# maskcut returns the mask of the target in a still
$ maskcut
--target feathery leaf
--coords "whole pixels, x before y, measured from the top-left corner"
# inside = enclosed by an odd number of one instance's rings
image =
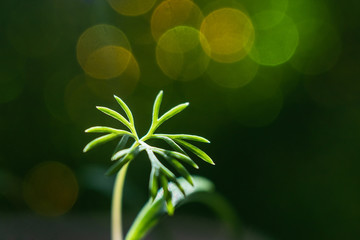
[[[97,109],[110,116],[121,122],[127,127],[131,130],[132,126],[131,125],[122,115],[115,111],[106,107],[97,106]]]
[[[124,101],[120,98],[115,95],[114,96],[114,97],[119,104],[122,108],[126,114],[128,118],[130,123],[133,125],[134,125],[134,119],[131,111]]]
[[[111,160],[113,161],[117,160],[122,157],[126,154],[130,152],[129,151],[132,149],[123,149],[119,151],[112,156]]]
[[[124,130],[118,129],[102,126],[95,126],[90,128],[89,128],[84,131],[87,133],[114,133],[120,135],[126,135],[133,136],[133,134],[129,132]]]
[[[111,133],[97,138],[87,144],[83,150],[83,152],[86,152],[95,147],[102,144],[112,140],[120,136],[117,134]]]
[[[190,103],[182,103],[184,104],[180,104],[171,109],[160,117],[158,120],[156,128],[158,128],[162,123],[179,113],[185,109],[189,104]]]
[[[139,147],[137,145],[133,145],[129,150],[129,152],[114,164],[111,166],[105,174],[109,176],[110,175],[112,175],[118,172],[124,165],[130,161],[135,158],[139,151]]]
[[[167,144],[175,150],[185,155],[186,155],[186,152],[173,140],[169,137],[164,135],[163,135],[156,134],[151,137],[153,138],[160,139],[165,141]]]
[[[126,145],[128,141],[129,137],[128,135],[123,135],[116,147],[113,153],[113,155],[117,153],[119,151],[125,148]]]
[[[154,200],[157,194],[159,187],[158,181],[159,173],[158,169],[154,168],[153,167],[150,174],[149,189],[152,200]]]
[[[162,187],[163,189],[163,193],[166,203],[167,210],[169,215],[172,216],[174,213],[174,207],[172,203],[172,195],[168,188],[168,182],[165,176],[161,176],[160,178]]]
[[[213,165],[215,165],[215,164],[209,156],[203,151],[191,144],[185,141],[178,139],[175,140],[175,141],[183,146],[188,149],[200,158],[205,161]]]
[[[178,159],[184,162],[197,169],[199,168],[197,164],[188,156],[181,153],[175,151],[171,151],[158,148],[155,148],[154,151],[160,154],[165,154],[177,159]]]
[[[164,136],[168,137],[172,139],[181,139],[185,140],[196,141],[206,143],[210,143],[210,141],[203,137],[195,135],[185,134],[155,134],[155,136]]]
[[[159,114],[161,102],[162,102],[163,92],[164,91],[160,91],[157,96],[154,102],[153,108],[153,112],[152,119],[153,124],[157,122]]]

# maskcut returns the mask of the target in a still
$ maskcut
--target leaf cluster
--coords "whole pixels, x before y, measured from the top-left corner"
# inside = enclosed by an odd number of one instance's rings
[[[174,107],[159,117],[160,107],[163,96],[163,91],[160,91],[156,98],[153,106],[152,121],[151,125],[147,133],[142,138],[138,138],[132,113],[123,100],[116,96],[114,96],[116,100],[124,111],[127,117],[127,119],[119,113],[111,109],[104,107],[96,107],[102,112],[114,118],[126,126],[128,130],[117,129],[103,126],[97,126],[89,128],[84,132],[95,133],[103,133],[104,135],[93,140],[84,147],[84,153],[97,146],[120,137],[120,140],[111,158],[114,163],[105,174],[109,175],[116,174],[122,167],[132,161],[140,152],[145,151],[151,163],[151,169],[149,183],[149,191],[152,198],[154,200],[160,188],[162,188],[167,208],[168,214],[172,215],[174,210],[171,191],[169,191],[169,182],[172,182],[180,191],[185,197],[186,193],[182,185],[177,179],[174,173],[164,165],[163,161],[174,168],[189,184],[194,185],[192,177],[184,165],[188,165],[197,169],[198,166],[192,159],[184,149],[188,150],[201,159],[209,163],[214,165],[212,159],[203,151],[188,141],[210,143],[207,139],[199,136],[186,134],[156,134],[155,132],[160,125],[185,109],[190,103],[180,104]],[[172,150],[151,146],[146,142],[151,139],[160,139],[167,143]],[[130,147],[126,147],[130,139],[134,140]]]

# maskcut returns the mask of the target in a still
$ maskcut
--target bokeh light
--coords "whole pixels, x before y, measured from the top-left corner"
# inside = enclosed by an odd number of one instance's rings
[[[130,45],[126,36],[121,30],[113,26],[104,24],[96,25],[87,29],[80,37],[77,44],[77,58],[79,63],[85,72],[94,78],[105,79],[113,78],[121,75],[125,70],[129,62],[132,57]]]
[[[144,14],[151,10],[151,9],[154,5],[156,1],[157,0],[107,0],[113,9],[119,13],[123,15],[130,16],[136,16]]]
[[[200,31],[204,35],[207,42],[203,42],[204,50],[213,60],[220,62],[225,62],[229,63],[238,61],[245,57],[253,44],[254,36],[254,29],[251,20],[244,13],[239,10],[231,8],[222,8],[214,11],[205,17],[201,25]],[[208,44],[210,48],[207,47]]]
[[[145,134],[151,121],[152,103],[157,92],[162,89],[165,94],[161,112],[179,103],[189,101],[190,105],[182,115],[174,118],[159,131],[171,133],[193,133],[211,140],[211,145],[201,145],[218,164],[215,168],[201,167],[201,175],[209,177],[233,203],[244,224],[245,239],[325,239],[329,240],[358,239],[360,214],[359,161],[360,124],[359,37],[360,22],[357,18],[360,1],[298,0],[107,0],[52,1],[38,0],[29,1],[14,0],[2,2],[0,9],[1,34],[0,89],[0,131],[2,135],[0,158],[0,239],[49,239],[60,231],[69,237],[56,236],[62,239],[94,237],[109,240],[109,213],[112,177],[101,176],[109,165],[106,159],[115,146],[110,144],[88,155],[81,154],[82,147],[93,137],[82,134],[85,129],[96,124],[123,128],[122,124],[98,111],[94,107],[99,105],[122,110],[113,98],[114,94],[122,98],[133,111],[139,135]],[[148,165],[135,161],[137,171],[129,171],[127,178],[129,185],[124,195],[124,220],[129,219],[148,198],[146,186],[139,183],[148,179],[138,177],[140,172],[148,173]],[[57,196],[52,191],[39,191],[50,184],[58,189],[67,182],[54,169],[44,173],[49,160],[61,160],[62,164],[77,167],[67,171],[79,178],[82,193],[71,208],[71,200],[64,200],[65,194]],[[223,235],[212,235],[206,228],[197,230],[203,237],[177,235],[183,239],[225,239]],[[168,238],[161,227],[147,237],[153,239]],[[198,212],[181,209],[185,222]],[[96,170],[96,177],[89,171],[86,178],[81,178],[84,169],[91,166]],[[57,218],[40,217],[34,211],[45,216],[68,215]],[[57,192],[71,191],[71,184]],[[207,212],[195,206],[195,210],[208,216]],[[98,224],[88,224],[93,218]],[[258,230],[268,236],[258,236]],[[175,222],[174,232],[180,230]]]
[[[102,80],[96,79],[86,75],[86,83],[90,90],[97,96],[103,98],[101,99],[113,100],[113,95],[115,94],[122,97],[127,96],[132,94],[136,87],[140,78],[140,69],[137,61],[131,54],[131,58],[127,67],[125,71],[118,77],[110,79]]]
[[[50,161],[46,162],[43,162],[35,166],[26,176],[23,185],[23,195],[26,202],[31,209],[38,214],[46,216],[57,216],[62,215],[69,211],[77,200],[78,192],[78,185],[77,180],[72,170],[62,163],[54,161]]]
[[[111,46],[106,46],[98,49],[91,53],[88,57],[86,63],[84,67],[87,71],[86,72],[91,76],[100,79],[107,79],[116,77],[121,75],[125,71],[132,56],[131,52],[122,47],[115,46],[109,45]]]
[[[209,62],[209,58],[203,49],[209,49],[209,46],[206,46],[206,40],[200,32],[194,28],[185,26],[179,26],[167,31],[159,40],[156,49],[156,58],[159,66],[166,75],[173,79],[184,80],[192,80],[202,75],[205,71]]]
[[[240,61],[233,63],[220,63],[215,61],[211,61],[206,72],[207,74],[214,82],[223,87],[230,88],[238,88],[246,85],[255,77],[258,70],[259,66],[258,64],[248,57],[246,57]]]
[[[298,31],[293,21],[282,13],[274,11],[264,11],[255,15],[253,18],[256,34],[256,38],[250,55],[252,59],[262,65],[273,66],[279,65],[288,61],[293,55],[298,45]]]
[[[168,30],[177,26],[189,26],[194,28],[199,29],[203,19],[203,15],[200,9],[193,1],[187,0],[167,0],[160,3],[154,11],[152,15],[151,22],[151,27],[152,35],[157,42],[161,36]]]

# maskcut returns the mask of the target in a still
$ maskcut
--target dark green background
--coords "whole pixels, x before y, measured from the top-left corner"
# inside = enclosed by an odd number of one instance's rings
[[[200,170],[191,172],[209,178],[216,184],[217,190],[231,202],[245,226],[257,230],[274,239],[358,239],[360,235],[360,85],[359,72],[360,66],[359,7],[356,1],[324,1],[331,13],[332,24],[340,34],[342,49],[336,64],[327,72],[315,75],[305,75],[298,72],[287,63],[274,67],[261,67],[260,73],[275,79],[281,70],[281,87],[284,99],[281,111],[275,120],[265,126],[249,127],[242,124],[241,117],[228,108],[227,101],[237,101],[236,96],[246,93],[246,89],[234,90],[219,87],[205,76],[187,83],[169,81],[157,67],[154,55],[155,43],[135,44],[140,25],[147,27],[146,17],[133,18],[120,16],[113,11],[107,3],[99,0],[88,0],[28,1],[15,0],[2,2],[0,9],[0,162],[0,220],[4,220],[32,213],[23,200],[21,191],[23,178],[36,164],[45,161],[60,161],[73,169],[80,185],[78,200],[67,216],[89,215],[93,212],[103,212],[107,214],[110,210],[111,178],[104,180],[102,174],[110,164],[109,159],[113,146],[105,146],[84,155],[81,148],[93,137],[84,134],[83,130],[93,125],[101,124],[114,125],[114,121],[99,113],[94,106],[101,105],[117,108],[116,101],[91,95],[88,90],[81,90],[69,104],[65,102],[69,80],[84,73],[76,60],[76,42],[81,33],[89,27],[101,23],[114,25],[125,31],[133,48],[133,52],[139,63],[141,76],[138,86],[132,94],[124,97],[114,89],[114,93],[123,98],[133,111],[139,132],[144,134],[150,123],[152,103],[159,90],[164,89],[163,111],[179,103],[187,101],[191,103],[188,109],[165,125],[161,130],[174,133],[194,133],[210,139],[212,143],[202,147],[216,162],[215,167],[199,162]],[[142,156],[130,168],[125,199],[126,210],[131,216],[146,199],[149,164]],[[68,114],[67,105],[74,105],[80,117],[75,122]],[[102,191],[92,186],[88,179],[104,182]],[[297,0],[289,0],[290,5]]]

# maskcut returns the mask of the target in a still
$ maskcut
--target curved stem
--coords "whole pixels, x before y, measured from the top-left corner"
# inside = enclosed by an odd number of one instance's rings
[[[113,191],[111,216],[112,228],[112,240],[123,240],[122,225],[122,198],[125,179],[126,174],[129,163],[128,163],[126,164],[125,164],[117,175],[116,178],[114,185]]]

